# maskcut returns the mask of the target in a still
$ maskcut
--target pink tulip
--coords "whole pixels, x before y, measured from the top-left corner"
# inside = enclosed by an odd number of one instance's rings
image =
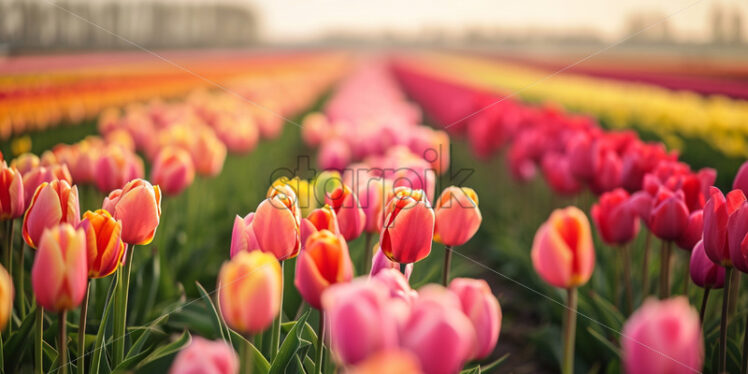
[[[41,164],[39,157],[31,153],[23,153],[16,158],[12,161],[10,166],[18,169],[21,174],[24,175],[34,169],[38,168]]]
[[[377,233],[381,230],[386,193],[388,182],[381,178],[364,178],[367,180],[357,180],[356,196],[358,197],[366,218],[365,231],[370,234]]]
[[[106,193],[121,188],[128,182],[134,179],[143,177],[143,164],[141,159],[136,155],[118,146],[107,146],[99,157],[94,166],[94,180],[99,190]]]
[[[169,371],[170,374],[237,374],[239,371],[239,360],[236,353],[232,347],[222,340],[212,341],[199,337],[194,337],[188,346],[181,350],[175,358]]]
[[[76,227],[80,221],[80,212],[77,186],[70,186],[65,180],[55,180],[50,183],[44,182],[37,189],[32,197],[29,207],[24,216],[22,233],[25,241],[31,248],[36,248],[45,229],[50,228],[62,223],[68,223]]]
[[[390,298],[397,299],[404,301],[407,305],[411,305],[414,300],[418,298],[418,293],[410,287],[408,280],[409,274],[405,275],[398,270],[400,269],[386,268],[388,269],[383,269],[376,274],[371,276],[371,280],[380,284],[390,291]]]
[[[626,373],[646,374],[653,373],[687,373],[698,372],[703,369],[704,349],[698,313],[690,305],[685,297],[678,297],[661,301],[653,299],[648,299],[641,308],[634,313],[625,324],[621,338],[623,357],[623,366]]]
[[[296,204],[295,195],[291,196],[283,194],[279,194],[265,200],[260,204],[255,212],[251,225],[255,235],[260,250],[274,255],[280,261],[292,258],[298,255],[301,246],[300,237],[300,223],[299,210]]]
[[[689,210],[684,200],[684,196],[683,192],[679,190],[674,193],[664,187],[660,187],[658,192],[653,201],[653,208],[651,212],[649,225],[653,234],[659,238],[666,241],[672,241],[676,240],[683,235],[688,226],[689,216]]]
[[[252,225],[254,217],[254,213],[249,213],[246,217],[242,218],[237,215],[235,218],[232,234],[232,238],[230,250],[230,254],[231,258],[244,251],[249,252],[260,249]]]
[[[373,257],[372,266],[370,272],[370,276],[375,276],[381,271],[385,269],[392,269],[400,271],[400,264],[391,260],[384,254],[379,245],[379,243],[375,243],[375,253]],[[406,264],[404,276],[407,278],[405,279],[410,279],[413,269],[413,263]]]
[[[25,206],[27,210],[36,190],[43,182],[51,182],[55,180],[63,180],[72,185],[72,178],[66,165],[54,165],[52,166],[40,166],[24,174],[23,178],[24,194]]]
[[[734,267],[743,272],[748,272],[748,202],[743,202],[729,217],[727,225],[727,240],[730,258]]]
[[[179,148],[167,147],[160,151],[153,164],[151,172],[151,178],[153,182],[161,187],[165,194],[170,195],[177,195],[194,182],[195,173],[194,166],[188,152]]]
[[[340,231],[343,237],[348,241],[354,240],[363,232],[366,222],[366,215],[362,209],[357,196],[353,194],[349,187],[345,185],[341,185],[332,191],[325,199],[325,203],[333,208],[336,214]]]
[[[478,205],[478,196],[472,188],[450,186],[444,190],[437,201],[434,209],[435,215],[434,241],[450,246],[457,246],[462,245],[468,241],[477,231],[480,225],[482,218]]]
[[[329,324],[329,337],[331,350],[336,361],[344,365],[358,363],[375,353],[387,349],[395,348],[398,343],[398,330],[397,325],[388,308],[388,297],[386,289],[377,284],[361,279],[357,279],[352,282],[333,285],[324,292],[321,300],[326,319]]]
[[[333,284],[347,282],[353,278],[353,267],[346,242],[342,237],[327,230],[321,230],[311,235],[307,240],[304,251],[301,252],[297,260],[294,284],[305,301],[315,308],[320,309],[322,292]]]
[[[733,190],[737,189],[742,190],[744,194],[748,194],[748,160],[742,164],[737,173],[733,181],[733,187],[732,185]]]
[[[211,176],[215,176],[219,174],[223,167],[227,152],[227,148],[213,133],[208,127],[203,130],[198,132],[192,149],[191,150],[193,162],[196,170],[200,175]]]
[[[346,369],[343,374],[375,374],[386,373],[409,374],[422,374],[418,358],[408,351],[400,348],[395,350],[387,350],[379,352],[370,356],[356,365]]]
[[[689,267],[691,279],[692,279],[694,283],[703,288],[721,288],[724,286],[725,276],[725,268],[716,264],[710,260],[706,254],[703,244],[703,241],[699,241],[695,246],[691,254]]]
[[[380,235],[382,252],[389,258],[399,263],[412,263],[417,262],[428,256],[431,250],[435,220],[434,212],[428,201],[423,190],[414,190],[404,187],[395,188],[394,197],[389,201],[385,210],[385,221]]]
[[[457,373],[475,351],[476,333],[471,322],[461,310],[459,301],[450,302],[442,301],[437,301],[422,295],[415,303],[411,314],[403,330],[401,341],[402,346],[412,352],[418,357],[425,374],[448,374]],[[441,287],[434,285],[430,287]]]
[[[626,244],[635,238],[639,230],[639,221],[635,209],[629,202],[629,196],[627,192],[620,187],[612,191],[608,192],[601,195],[598,203],[593,205],[591,211],[591,215],[599,233],[604,242],[613,245],[621,245]]]
[[[83,230],[76,230],[71,224],[64,223],[45,230],[40,240],[31,273],[32,287],[38,303],[47,310],[54,312],[73,309],[81,303],[85,294],[87,286],[87,277],[86,240]]]
[[[594,249],[588,220],[582,211],[574,206],[555,210],[550,217],[538,230],[534,238],[531,255],[534,268],[544,280],[555,287],[566,288],[572,288],[585,284],[589,279],[594,269],[595,259]]]
[[[325,138],[328,133],[330,125],[328,122],[327,117],[323,114],[316,111],[305,116],[302,123],[302,138],[308,147],[315,147],[325,140]]]
[[[460,299],[463,311],[471,321],[476,331],[477,343],[475,352],[471,355],[470,359],[481,359],[487,357],[493,350],[497,343],[501,329],[502,313],[499,303],[484,279],[455,278],[449,285],[449,289],[457,295]]]
[[[6,162],[2,161],[0,168],[0,220],[5,220],[17,218],[23,215],[25,210],[25,205],[23,179],[21,173],[13,167],[8,167]]]
[[[317,159],[319,167],[323,170],[343,170],[350,162],[352,157],[350,148],[344,140],[340,138],[335,138],[326,141],[321,145]]]
[[[723,266],[732,266],[732,262],[729,251],[727,233],[727,226],[729,217],[747,200],[742,190],[733,190],[725,196],[717,187],[710,188],[710,197],[703,209],[703,243],[706,254],[712,261]]]
[[[583,186],[574,176],[571,172],[568,159],[562,155],[557,153],[548,153],[543,158],[541,164],[541,168],[546,181],[555,193],[564,196],[570,196],[580,192]]]
[[[141,179],[134,179],[126,184],[122,189],[114,190],[104,199],[103,209],[107,210],[114,218],[122,223],[122,240],[131,245],[143,245],[151,242],[159,224],[161,213],[161,194],[159,186],[152,186],[148,181]]]

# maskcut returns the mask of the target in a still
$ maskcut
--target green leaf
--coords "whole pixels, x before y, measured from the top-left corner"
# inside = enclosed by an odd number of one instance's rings
[[[23,320],[18,330],[14,330],[9,339],[5,343],[3,347],[4,361],[9,362],[16,362],[15,358],[19,357],[28,340],[30,332],[35,322],[36,307],[29,312]]]
[[[488,364],[482,365],[481,366],[481,371],[483,371],[487,372],[497,367],[503,363],[510,355],[511,354],[507,353],[496,360]]]
[[[104,337],[110,313],[113,307],[113,293],[116,288],[116,282],[112,281],[110,285],[106,300],[107,300],[96,337],[90,369],[90,373],[95,374],[99,374],[102,354],[105,349],[104,341]]]
[[[621,357],[621,353],[620,348],[597,331],[591,327],[587,327],[588,333],[594,338],[600,342],[620,359]]]
[[[212,314],[215,326],[220,333],[222,339],[227,342],[231,343],[231,338],[229,333],[227,341],[227,336],[224,332],[224,326],[222,322],[222,319],[216,307],[208,293],[200,283],[201,282],[197,281],[195,283],[199,293],[200,293],[201,297],[205,302]]]
[[[303,329],[298,328],[299,325],[305,324],[310,312],[308,311],[302,315],[288,333],[280,347],[279,351],[272,363],[269,373],[272,374],[278,374],[285,373],[286,369],[298,350],[302,347],[301,336]]]
[[[238,349],[239,350],[243,349],[241,345],[247,344],[251,345],[253,355],[252,359],[253,367],[252,373],[259,374],[267,374],[270,369],[270,364],[268,361],[257,348],[254,344],[249,343],[244,337],[232,330],[230,330],[232,337],[232,341],[236,341],[239,346]]]
[[[185,330],[180,337],[171,343],[167,345],[158,347],[154,350],[146,357],[136,366],[136,371],[144,366],[161,358],[168,356],[177,352],[189,344],[191,340],[191,336],[187,330]]]

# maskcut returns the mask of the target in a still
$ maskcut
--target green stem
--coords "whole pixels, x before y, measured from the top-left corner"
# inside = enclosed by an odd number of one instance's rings
[[[726,366],[726,353],[727,331],[728,320],[729,316],[728,311],[728,307],[730,300],[730,291],[732,284],[733,277],[730,275],[733,271],[732,267],[726,267],[725,272],[725,278],[726,280],[723,293],[723,298],[722,313],[720,327],[719,352],[720,357],[719,362],[719,373],[724,373]]]
[[[34,336],[35,372],[36,374],[40,374],[44,373],[43,368],[43,358],[42,354],[43,336],[43,329],[44,309],[39,304],[36,311],[35,326]]]
[[[243,344],[241,353],[240,362],[242,369],[242,374],[252,374],[253,357],[252,346],[251,340],[252,342],[252,336],[246,336],[246,342]]]
[[[78,333],[78,346],[77,373],[80,374],[85,374],[85,341],[86,323],[89,299],[90,295],[90,279],[86,284],[86,289],[84,298],[81,306],[79,326]]]
[[[442,285],[447,286],[449,280],[449,276],[451,264],[451,260],[452,254],[453,249],[452,246],[446,245],[445,248],[445,252],[443,269],[442,278]]]
[[[280,261],[281,273],[281,294],[280,301],[278,318],[274,320],[272,327],[270,358],[271,362],[277,354],[279,347],[280,343],[281,327],[283,311],[283,303],[284,277],[284,265],[285,261]]]
[[[6,264],[8,273],[12,280],[13,277],[13,252],[13,248],[14,220],[12,219],[7,220],[6,229],[7,246],[6,247]],[[12,320],[13,320],[12,315],[8,320],[7,333],[8,337],[11,334],[13,325]]]
[[[323,371],[324,360],[323,362],[324,354],[324,311],[320,310],[319,320],[318,337],[318,348],[316,353],[315,364],[315,374],[321,374]]]
[[[569,288],[567,291],[567,303],[566,314],[564,322],[563,338],[564,346],[562,366],[562,374],[572,374],[574,369],[574,351],[576,328],[577,298],[577,288]]]
[[[671,245],[671,241],[663,241],[661,249],[660,268],[660,280],[659,293],[660,299],[665,299],[669,298],[670,294],[670,278],[669,274],[670,270]]]
[[[744,373],[748,372],[748,314],[746,317],[746,326],[747,326],[744,331],[744,338],[742,356],[741,365],[741,369],[740,373]]]
[[[704,289],[701,306],[700,311],[700,321],[703,326],[704,319],[705,313],[707,306],[708,299],[710,291],[710,287],[705,287]]]
[[[372,253],[371,241],[373,235],[366,231],[365,238],[364,259],[363,264],[363,268],[361,274],[367,274],[371,271]]]
[[[632,314],[633,304],[633,290],[631,270],[631,257],[628,244],[622,247],[623,260],[624,282],[625,291],[626,299],[626,310],[628,315]]]
[[[642,299],[645,299],[649,294],[650,287],[649,282],[649,262],[651,241],[652,235],[651,231],[646,230],[646,234],[644,250],[642,268],[642,289],[643,295]]]
[[[63,374],[67,374],[68,365],[67,356],[67,345],[66,326],[66,322],[67,312],[68,311],[64,310],[59,313],[59,344],[58,349],[60,360],[60,372]]]
[[[121,363],[124,358],[125,344],[125,337],[127,318],[127,313],[128,295],[132,262],[135,246],[131,245],[127,250],[126,258],[124,266],[119,269],[118,274],[117,296],[115,302],[115,314],[113,338],[113,344],[114,348],[113,357],[113,366],[115,367]]]
[[[25,251],[27,246],[24,241],[21,247],[20,258],[20,264],[18,272],[18,281],[17,279],[18,289],[15,291],[18,295],[18,301],[22,318],[26,317],[25,290],[25,263]]]

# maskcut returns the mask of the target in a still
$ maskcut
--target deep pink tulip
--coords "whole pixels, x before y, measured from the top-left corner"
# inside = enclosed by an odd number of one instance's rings
[[[375,353],[387,349],[395,348],[398,343],[398,328],[389,308],[389,297],[385,288],[376,283],[361,279],[357,279],[349,283],[336,284],[328,288],[322,295],[322,304],[326,319],[329,324],[329,337],[331,349],[335,360],[343,365],[354,364],[358,363]]]
[[[410,350],[418,357],[425,374],[456,374],[475,351],[476,339],[476,333],[471,322],[461,310],[460,303],[453,294],[455,301],[437,300],[430,296],[425,296],[422,291],[420,297],[415,302],[410,316],[402,332],[401,342],[402,346]],[[431,288],[442,287],[434,285],[430,285]],[[433,294],[437,291],[427,291]]]
[[[21,217],[24,213],[25,209],[23,178],[20,172],[13,167],[9,167],[4,160],[0,166],[0,221]]]
[[[365,231],[371,234],[378,233],[381,229],[383,218],[383,214],[387,192],[391,187],[388,188],[389,182],[382,178],[363,178],[366,180],[357,180],[357,184],[356,195],[359,199],[360,204],[364,212],[366,218]]]
[[[352,157],[349,145],[341,138],[336,138],[325,141],[320,147],[317,159],[319,167],[323,170],[343,170],[350,162]]]
[[[153,164],[151,172],[151,180],[162,189],[165,194],[170,195],[177,195],[194,182],[195,172],[191,157],[188,152],[182,149],[173,147],[167,147],[160,151]]]
[[[295,279],[294,284],[305,301],[315,308],[321,309],[321,296],[324,291],[333,284],[348,282],[353,278],[353,267],[346,242],[342,237],[327,230],[321,230],[313,234],[308,238],[303,251],[301,251],[296,263]]]
[[[591,182],[590,187],[595,194],[601,194],[622,186],[622,161],[615,151],[603,146],[598,142],[598,151],[593,154],[593,163],[595,172]]]
[[[566,196],[573,195],[581,191],[583,186],[575,177],[571,172],[568,159],[557,153],[549,153],[542,159],[541,168],[546,181],[553,191],[561,195]]]
[[[742,190],[744,194],[748,194],[748,160],[742,164],[737,173],[733,181],[732,189],[738,189]]]
[[[727,239],[730,258],[734,267],[743,272],[748,272],[748,202],[743,202],[729,217],[727,225]]]
[[[325,203],[331,207],[335,211],[340,231],[343,237],[349,241],[356,239],[363,231],[366,224],[366,216],[361,206],[357,196],[353,193],[349,187],[345,185],[341,185],[333,190],[330,194],[325,196]]]
[[[24,215],[22,233],[25,241],[31,248],[36,248],[45,229],[50,228],[62,223],[68,223],[74,226],[78,225],[80,221],[80,211],[77,186],[70,186],[65,180],[55,180],[49,183],[45,182],[40,185],[35,192],[30,202],[29,208]]]
[[[467,242],[477,231],[482,221],[481,213],[478,207],[479,202],[478,197],[473,189],[465,187],[460,188],[455,186],[450,186],[445,189],[436,202],[434,210],[435,218],[434,241],[451,246],[460,246]]]
[[[180,351],[176,356],[168,374],[238,374],[240,365],[236,352],[223,340],[210,341],[200,337],[194,337],[189,345]]]
[[[413,263],[424,259],[431,251],[435,220],[435,216],[423,190],[414,190],[404,187],[399,187],[395,189],[393,198],[389,201],[385,210],[385,221],[380,235],[382,252],[390,259],[399,263]]]
[[[300,214],[294,195],[278,194],[265,200],[258,206],[253,218],[252,227],[260,250],[272,254],[280,261],[296,257],[301,247],[300,234]]]
[[[548,219],[537,231],[533,243],[531,254],[533,265],[537,273],[547,282],[555,287],[566,288],[576,287],[585,284],[590,278],[594,269],[595,261],[595,254],[588,220],[582,211],[572,206],[564,209],[555,210]]]
[[[633,314],[625,324],[621,338],[623,358],[623,365],[626,373],[646,374],[665,373],[689,373],[701,371],[703,367],[704,351],[702,332],[697,311],[691,306],[685,297],[676,297],[671,299],[660,301],[651,298],[645,301],[644,305]]]
[[[566,154],[568,155],[569,163],[569,170],[575,178],[581,181],[588,182],[592,180],[594,176],[593,159],[592,155],[593,149],[593,140],[591,136],[585,132],[579,132],[566,143]]]
[[[155,235],[161,217],[161,194],[159,186],[153,186],[148,181],[141,179],[135,179],[125,184],[122,189],[114,190],[104,199],[103,209],[107,210],[114,218],[122,223],[122,240],[131,245],[141,245],[150,243]]]
[[[472,359],[481,359],[490,355],[497,344],[501,328],[502,316],[501,308],[497,299],[493,294],[489,286],[483,279],[455,278],[450,282],[449,289],[457,295],[461,302],[462,310],[471,321],[475,329],[477,341],[475,352],[469,357]]]
[[[718,289],[724,287],[725,273],[725,268],[716,264],[707,257],[703,244],[703,241],[699,241],[694,247],[691,253],[689,268],[691,278],[695,284],[703,288],[709,287]]]
[[[73,309],[81,303],[85,294],[87,286],[87,275],[86,238],[82,229],[76,230],[71,224],[64,223],[45,230],[40,240],[31,272],[32,287],[38,303],[47,310],[54,312]]]
[[[687,228],[689,219],[689,211],[684,200],[683,192],[679,190],[674,193],[664,187],[660,187],[658,192],[654,199],[653,206],[651,213],[649,226],[653,234],[662,240],[673,241],[681,237]]]
[[[703,210],[703,243],[707,256],[714,262],[723,266],[732,266],[732,261],[730,257],[727,236],[727,227],[729,216],[744,203],[746,202],[746,198],[742,190],[734,190],[728,193],[726,198],[718,188],[712,187],[710,190],[710,197]]]
[[[703,210],[698,210],[691,213],[688,219],[688,223],[681,236],[675,242],[678,247],[687,251],[691,251],[698,241],[702,240],[703,234]]]
[[[620,187],[615,190],[602,194],[598,203],[593,205],[591,209],[591,216],[600,235],[604,242],[611,245],[623,245],[628,243],[635,238],[639,230],[639,221],[637,213],[634,206],[632,206],[629,200],[629,194]]]

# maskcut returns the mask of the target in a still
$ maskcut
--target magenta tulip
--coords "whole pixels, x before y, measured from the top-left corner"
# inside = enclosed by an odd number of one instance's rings
[[[733,190],[725,196],[717,187],[710,188],[710,197],[703,209],[703,243],[706,254],[712,261],[723,266],[731,266],[732,262],[729,251],[727,232],[727,226],[730,215],[744,203],[746,202],[746,198],[742,190]]]
[[[691,253],[690,261],[689,265],[690,275],[694,283],[703,288],[721,288],[724,286],[725,276],[725,268],[716,264],[707,257],[704,247],[703,241],[699,241],[694,247]]]

